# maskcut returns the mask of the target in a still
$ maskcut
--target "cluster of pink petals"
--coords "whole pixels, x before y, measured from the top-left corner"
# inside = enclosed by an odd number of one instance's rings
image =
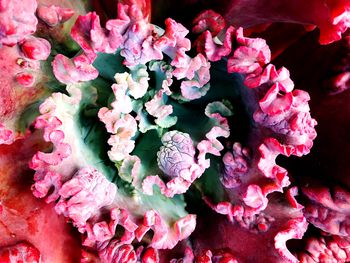
[[[133,216],[129,209],[119,208],[118,207],[126,206],[121,203],[118,205],[118,197],[116,197],[112,205],[108,207],[109,215],[103,214],[99,217],[91,218],[84,228],[82,233],[86,232],[86,236],[82,245],[96,249],[102,254],[116,245],[112,243],[118,242],[118,246],[125,244],[128,244],[142,242],[143,239],[150,231],[154,234],[149,243],[149,246],[155,249],[173,249],[178,242],[187,238],[194,231],[196,219],[195,215],[188,215],[178,219],[173,222],[168,222],[168,219],[164,218],[155,210],[151,209],[146,211],[143,216]],[[118,232],[116,233],[117,226],[122,227],[123,231],[122,235],[118,237]],[[106,215],[109,218],[106,220]]]
[[[57,200],[61,195],[60,191],[63,185],[72,178],[77,171],[87,166],[87,164],[81,157],[78,149],[78,142],[74,136],[75,122],[74,116],[79,112],[79,105],[82,99],[82,94],[81,90],[75,87],[66,87],[71,96],[60,93],[54,93],[41,104],[39,109],[41,114],[36,119],[34,123],[35,128],[43,130],[43,140],[52,144],[52,148],[51,152],[38,152],[34,155],[29,164],[30,168],[35,171],[34,178],[35,182],[32,187],[33,194],[39,198],[46,197],[46,202],[50,203]],[[68,134],[63,131],[69,130],[72,132]]]
[[[108,242],[114,238],[116,231],[117,226],[123,227],[124,231],[123,235],[119,239],[119,243],[124,244],[131,243],[135,237],[134,232],[137,228],[137,225],[134,223],[129,214],[125,209],[109,208],[109,220],[101,220],[98,218],[92,221],[90,220],[86,225],[85,229],[86,233],[86,237],[84,240],[83,245],[89,247],[94,247],[99,246],[99,250],[102,246],[104,248]]]
[[[194,143],[188,134],[175,130],[165,133],[162,138],[163,145],[157,154],[158,166],[171,179],[166,183],[157,175],[148,175],[142,182],[142,188],[144,192],[149,195],[153,195],[153,186],[156,185],[160,188],[161,193],[168,197],[172,197],[176,194],[180,194],[185,193],[194,181],[201,176],[210,165],[210,159],[205,158],[208,153],[219,156],[224,147],[217,138],[222,137],[227,138],[229,135],[229,127],[227,119],[220,114],[226,114],[220,112],[221,109],[226,110],[229,116],[230,112],[221,102],[214,102],[208,104],[205,110],[206,116],[213,120],[215,124],[206,135],[206,139],[199,142],[196,147],[199,155],[196,157]]]
[[[122,195],[118,195],[116,186],[107,180],[103,174],[89,166],[88,162],[78,153],[83,149],[75,148],[77,143],[74,133],[74,115],[77,114],[82,97],[82,91],[75,87],[67,86],[70,97],[61,93],[53,93],[40,107],[40,115],[35,122],[35,127],[44,131],[43,137],[45,141],[52,143],[54,149],[50,152],[36,152],[29,165],[35,172],[34,178],[35,182],[32,188],[34,195],[39,198],[46,198],[46,202],[56,201],[55,209],[58,214],[62,214],[69,219],[80,232],[85,235],[83,245],[99,250],[103,255],[114,243],[109,244],[110,240],[115,240],[117,225],[124,228],[123,236],[118,241],[118,245],[125,244],[129,245],[136,240],[140,242],[150,229],[154,234],[149,246],[159,249],[172,248],[180,241],[188,237],[194,231],[196,219],[195,215],[184,214],[184,216],[174,219],[163,218],[162,214],[152,209],[142,208],[139,214],[132,215],[133,204],[127,204]],[[67,134],[62,131],[69,130],[73,133]]]
[[[100,259],[104,261],[105,262],[121,262],[125,263],[129,262],[136,263],[138,259],[135,251],[132,245],[130,244],[121,244],[120,242],[116,241],[111,241],[110,245],[104,251],[99,254],[100,255]]]
[[[203,20],[207,20],[206,27],[202,28],[200,36],[197,41],[197,50],[203,52],[209,60],[219,60],[224,56],[228,56],[227,67],[228,72],[233,72],[243,74],[247,86],[253,89],[250,100],[254,97],[257,101],[251,103],[254,119],[260,130],[253,134],[258,137],[253,140],[258,145],[252,145],[253,149],[258,146],[258,151],[253,151],[251,156],[247,154],[249,149],[243,149],[238,144],[234,144],[233,150],[224,156],[224,171],[222,177],[222,182],[227,189],[230,201],[213,204],[208,198],[204,199],[218,213],[228,215],[229,219],[238,223],[243,227],[250,229],[252,225],[241,223],[251,218],[259,226],[258,217],[254,218],[253,215],[261,215],[261,211],[266,209],[269,201],[267,196],[276,191],[283,192],[283,188],[290,184],[286,169],[276,164],[276,157],[281,154],[286,156],[295,155],[299,156],[309,153],[316,135],[314,127],[317,123],[310,115],[308,102],[310,98],[307,92],[299,90],[293,90],[294,86],[287,69],[283,68],[276,70],[275,65],[269,64],[271,57],[271,52],[264,39],[244,37],[242,27],[236,30],[232,27],[225,29],[221,26],[222,32],[211,33],[208,29],[217,27],[213,21],[207,18],[207,11],[198,16],[197,22],[204,24]],[[288,251],[284,245],[282,254],[295,261],[294,257]],[[269,227],[269,221],[275,219],[271,217],[264,226],[260,225],[260,231],[267,231]],[[286,239],[294,238],[293,234],[288,232]],[[302,234],[307,230],[303,227],[304,231],[298,233],[297,238],[301,238]],[[275,239],[283,239],[282,232],[277,235]],[[209,11],[213,17],[217,17],[216,13]],[[220,36],[225,39],[220,41]],[[289,231],[294,231],[292,226]],[[277,243],[275,248],[279,250]],[[302,222],[306,223],[305,217]],[[212,27],[207,25],[213,23]]]
[[[251,95],[258,99],[253,116],[256,123],[263,127],[267,128],[271,131],[261,135],[263,138],[259,146],[260,158],[257,162],[258,167],[265,177],[270,178],[274,180],[274,184],[267,184],[262,188],[255,184],[248,185],[242,199],[248,207],[258,209],[259,212],[266,207],[267,202],[266,195],[274,191],[282,191],[282,188],[289,185],[289,181],[287,176],[287,171],[283,168],[275,164],[275,160],[280,153],[287,156],[293,154],[300,156],[308,153],[316,136],[315,128],[316,121],[310,117],[308,102],[310,98],[307,92],[296,90],[293,91],[294,85],[289,77],[289,73],[287,69],[283,68],[277,71],[272,64],[266,65],[270,62],[271,54],[269,48],[264,40],[244,37],[242,27],[235,31],[235,45],[238,47],[234,50],[230,50],[231,55],[228,59],[227,68],[228,72],[235,72],[243,74],[245,78],[245,83],[251,88],[255,88],[257,95]],[[234,41],[234,39],[226,39],[234,35],[230,33],[225,35],[224,44],[228,41]],[[206,48],[207,41],[211,42],[210,38],[199,43]],[[205,48],[203,50],[210,54],[215,51]],[[211,32],[208,30],[202,33],[207,35]],[[218,45],[213,46],[208,44],[211,47],[218,49]],[[231,32],[232,28],[230,28],[225,32]],[[254,175],[249,176],[254,181]],[[249,181],[245,178],[245,185]],[[237,174],[238,179],[242,176]],[[266,94],[261,97],[261,93]]]
[[[45,60],[47,59],[49,55],[51,50],[51,46],[49,42],[46,39],[34,37],[31,36],[26,38],[22,41],[20,43],[20,47],[25,57],[34,60]]]
[[[259,100],[257,109],[254,114],[254,120],[262,126],[268,128],[275,133],[274,136],[287,146],[293,148],[293,154],[299,156],[309,153],[316,135],[314,126],[318,123],[310,117],[308,102],[310,99],[308,93],[300,90],[293,90],[294,86],[287,69],[283,68],[276,70],[275,66],[269,63],[271,55],[270,51],[264,40],[244,37],[242,27],[236,30],[235,39],[235,43],[238,47],[234,51],[228,50],[225,55],[233,52],[232,56],[228,58],[227,72],[235,72],[244,74],[245,78],[245,83],[248,87],[253,88],[261,87],[265,95]],[[211,45],[211,39],[206,38],[201,44],[206,48],[203,49],[209,60],[212,53],[218,54],[216,49],[221,47]],[[222,47],[227,47],[227,41],[233,41],[231,32],[234,28],[229,28],[226,32],[226,36]],[[200,37],[210,35],[210,31],[205,31]]]
[[[185,80],[181,82],[181,94],[185,99],[190,100],[196,99],[201,97],[205,94],[207,90],[204,86],[210,81],[210,63],[200,54],[193,58],[191,58],[184,53],[189,50],[190,50],[191,46],[190,40],[184,37],[190,32],[185,27],[171,19],[165,20],[166,28],[165,33],[158,39],[159,45],[164,50],[163,52],[173,59],[171,65],[175,67],[174,71],[172,73],[178,80],[185,79]]]
[[[49,42],[45,39],[37,37],[31,36],[27,36],[14,45],[16,46],[8,47],[2,47],[2,49],[10,49],[6,50],[8,56],[17,56],[14,60],[12,72],[14,81],[13,85],[19,84],[22,87],[27,87],[25,88],[33,87],[37,81],[36,77],[41,75],[40,68],[40,61],[43,61],[47,59],[51,51],[51,46]]]
[[[186,239],[194,230],[195,226],[196,216],[191,214],[179,219],[170,227],[168,222],[160,216],[160,214],[155,210],[150,210],[145,213],[142,225],[137,229],[136,234],[136,238],[140,241],[146,233],[150,230],[152,230],[154,234],[152,240],[151,246],[157,249],[169,249],[174,248],[177,243],[181,240]]]
[[[266,194],[275,191],[282,191],[282,188],[288,186],[290,183],[287,174],[288,173],[286,169],[276,164],[276,160],[277,156],[281,154],[288,157],[292,154],[292,148],[281,144],[274,138],[266,138],[263,144],[260,145],[259,150],[261,157],[259,160],[257,165],[259,169],[266,178],[270,178],[274,180],[275,184],[268,185]]]
[[[62,214],[67,218],[72,221],[73,225],[82,233],[87,232],[88,238],[91,233],[91,220],[95,217],[100,216],[101,208],[111,205],[114,200],[116,193],[116,186],[108,181],[102,174],[92,167],[87,167],[79,170],[71,177],[73,178],[62,184],[61,179],[58,174],[48,172],[45,176],[44,180],[37,182],[33,193],[38,197],[44,197],[44,196],[52,186],[52,183],[55,183],[55,195],[52,194],[47,201],[56,201],[55,209],[58,214]],[[94,242],[99,238],[107,241],[105,232],[109,227],[102,226],[106,229],[101,229],[98,234],[98,238],[94,238]],[[108,236],[110,240],[115,234],[114,232]],[[85,245],[89,245],[89,239],[84,244]],[[37,196],[39,192],[42,196]]]
[[[208,83],[210,78],[210,74],[209,70],[210,68],[210,64],[202,54],[198,54],[196,57],[192,58],[187,57],[187,61],[185,62],[185,66],[176,68],[173,72],[173,74],[177,79],[181,79],[185,77],[188,79],[181,82],[181,86],[180,87],[181,91],[181,95],[187,100],[192,100],[197,99],[205,95],[209,88],[206,84]]]
[[[298,261],[294,255],[288,250],[286,242],[289,240],[294,239],[301,239],[306,231],[308,226],[308,224],[305,218],[306,217],[300,217],[296,218],[293,218],[288,221],[288,228],[278,232],[274,238],[275,244],[274,244],[276,249],[281,256],[288,262],[298,262]]]
[[[154,234],[150,245],[154,248],[158,249],[173,248],[179,241],[188,237],[194,229],[195,223],[195,217],[190,215],[180,219],[171,226],[154,210],[148,210],[139,224],[140,219],[134,218],[128,210],[119,208],[116,186],[108,181],[102,174],[91,168],[82,168],[74,175],[72,179],[63,184],[59,191],[59,199],[55,207],[56,212],[63,215],[71,220],[81,233],[86,234],[83,245],[98,250],[101,258],[110,257],[114,257],[119,253],[117,249],[124,246],[132,250],[135,250],[131,244],[135,239],[140,242],[148,231],[152,229]],[[116,237],[117,233],[117,226],[123,227],[124,231],[121,237]],[[104,209],[109,212],[109,222],[105,219],[107,215],[105,214]]]
[[[80,45],[87,56],[92,61],[97,57],[97,52],[110,53],[116,52],[119,47],[126,48],[126,54],[128,49],[128,44],[122,44],[125,42],[132,46],[131,39],[128,40],[129,31],[130,31],[135,33],[135,48],[130,55],[139,56],[140,58],[140,51],[138,46],[143,39],[141,36],[143,31],[147,35],[151,33],[148,25],[141,12],[136,5],[128,5],[118,4],[118,13],[117,18],[107,21],[105,30],[101,26],[99,17],[94,11],[83,16],[79,16],[71,32],[73,39]],[[136,34],[141,34],[138,38]],[[135,66],[140,63],[134,63]],[[141,39],[136,41],[139,37]]]
[[[230,198],[230,202],[221,202],[215,205],[208,199],[205,200],[214,210],[221,214],[226,214],[232,222],[234,218],[240,225],[250,228],[251,224],[245,224],[244,221],[252,219],[253,224],[258,223],[259,217],[254,217],[266,208],[268,204],[268,200],[267,195],[276,191],[282,192],[283,188],[290,184],[286,170],[275,163],[276,158],[280,154],[289,156],[291,151],[288,147],[281,145],[275,138],[266,138],[257,150],[248,155],[248,148],[242,148],[239,144],[235,144],[232,153],[228,153],[223,157],[224,169],[221,180],[229,193]],[[260,230],[266,231],[269,224]]]
[[[197,51],[205,54],[209,61],[217,61],[229,55],[227,62],[227,68],[228,72],[234,72],[246,75],[250,75],[250,77],[258,75],[262,72],[264,66],[271,61],[271,53],[269,48],[267,45],[265,40],[257,38],[248,38],[243,36],[243,28],[236,29],[230,25],[227,29],[223,26],[216,28],[218,26],[210,24],[214,22],[207,17],[217,17],[220,15],[211,10],[202,12],[194,21],[199,24],[194,26],[194,32],[201,33],[196,41]],[[199,31],[196,29],[200,23],[208,24]],[[220,39],[219,34],[224,35],[224,40]],[[214,27],[214,33],[210,31]],[[232,49],[236,46],[235,50]],[[216,31],[220,30],[219,33]]]
[[[252,232],[264,232],[268,231],[272,222],[276,220],[260,211],[265,210],[268,205],[268,200],[264,194],[262,189],[258,185],[254,185],[250,184],[245,190],[245,192],[241,193],[240,200],[237,205],[230,202],[223,201],[216,204],[212,203],[208,198],[204,198],[204,200],[207,204],[210,207],[216,212],[220,214],[227,215],[230,222],[234,222],[243,228],[248,230]]]
[[[200,34],[206,31],[209,31],[213,37],[215,37],[225,28],[226,24],[225,19],[219,14],[211,10],[205,10],[196,17],[193,21],[194,27],[193,25],[192,31],[196,34]]]
[[[53,64],[54,73],[57,79],[63,83],[68,84],[91,80],[98,76],[98,71],[91,65],[97,56],[97,52],[110,53],[115,53],[120,47],[120,53],[125,59],[124,64],[129,67],[145,64],[152,60],[163,60],[163,53],[172,59],[171,64],[174,68],[171,75],[182,81],[181,84],[181,94],[184,99],[191,100],[199,98],[207,93],[208,87],[205,85],[209,82],[210,76],[210,64],[202,54],[198,54],[195,58],[190,58],[185,52],[189,51],[191,47],[190,40],[186,38],[188,31],[185,27],[169,18],[165,22],[166,28],[164,32],[148,22],[143,16],[141,12],[136,5],[128,5],[118,4],[118,18],[107,21],[105,29],[101,27],[100,21],[98,15],[93,12],[83,16],[79,16],[71,32],[72,37],[81,47],[84,53],[74,58],[70,59],[60,54],[55,57]]]

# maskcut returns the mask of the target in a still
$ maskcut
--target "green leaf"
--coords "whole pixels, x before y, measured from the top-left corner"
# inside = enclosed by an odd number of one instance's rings
[[[127,69],[123,64],[123,57],[121,56],[120,55],[118,50],[115,54],[98,53],[98,55],[96,59],[93,64],[93,65],[99,72],[100,77],[101,77],[112,82],[115,82],[114,77],[116,73],[122,73],[126,71],[127,71]]]
[[[221,162],[221,157],[211,156],[210,161],[210,166],[199,179],[194,182],[195,187],[199,190],[202,196],[210,197],[212,201],[216,203],[225,200],[224,195],[225,195],[223,186],[220,180],[220,171],[222,163]]]
[[[162,145],[161,139],[159,135],[156,130],[151,130],[146,133],[138,137],[136,142],[136,146],[132,154],[136,155],[140,158],[142,166],[142,173],[145,175],[158,174],[161,172],[158,166],[157,161],[157,153]]]

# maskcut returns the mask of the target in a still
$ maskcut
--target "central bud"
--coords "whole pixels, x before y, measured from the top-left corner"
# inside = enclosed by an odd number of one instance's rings
[[[191,168],[195,162],[194,155],[195,157],[195,148],[192,140],[189,135],[189,134],[178,131],[177,130],[168,132],[163,135],[162,140],[163,145],[160,149],[157,154],[157,159],[159,168],[167,175],[173,177],[177,177],[179,176],[185,179],[189,177],[191,172]]]

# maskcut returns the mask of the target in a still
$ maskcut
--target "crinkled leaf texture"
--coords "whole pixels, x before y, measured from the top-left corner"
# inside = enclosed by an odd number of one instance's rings
[[[52,152],[37,152],[32,159],[30,164],[31,168],[35,170],[33,190],[34,195],[40,198],[46,197],[46,202],[58,201],[55,206],[56,212],[65,216],[71,220],[73,224],[84,236],[83,245],[96,249],[100,254],[101,258],[110,257],[117,257],[117,251],[112,248],[126,244],[130,245],[133,241],[139,243],[150,230],[155,234],[147,243],[152,247],[159,249],[172,248],[181,240],[188,237],[195,227],[195,215],[189,215],[184,209],[184,203],[181,195],[171,199],[159,195],[147,196],[136,190],[132,190],[128,184],[122,182],[117,186],[106,179],[115,177],[116,170],[108,166],[109,161],[100,159],[102,150],[101,141],[104,130],[97,127],[94,121],[90,122],[84,118],[85,111],[96,103],[96,90],[91,86],[83,84],[78,86],[67,86],[70,96],[60,93],[53,93],[40,107],[40,115],[35,122],[35,127],[44,131],[43,139],[52,144]],[[120,238],[117,230],[117,226],[124,228],[124,233]],[[91,125],[84,126],[84,121]]]

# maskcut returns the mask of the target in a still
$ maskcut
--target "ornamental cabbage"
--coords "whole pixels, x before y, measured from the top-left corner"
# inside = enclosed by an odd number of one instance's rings
[[[220,2],[179,0],[176,4],[154,0],[97,1],[37,0],[0,0],[0,213],[0,262],[136,262],[197,262],[201,263],[218,262],[350,262],[350,205],[349,180],[345,177],[349,150],[348,134],[350,61],[350,3],[345,0],[312,0],[307,6],[303,1],[283,2],[225,0]]]

